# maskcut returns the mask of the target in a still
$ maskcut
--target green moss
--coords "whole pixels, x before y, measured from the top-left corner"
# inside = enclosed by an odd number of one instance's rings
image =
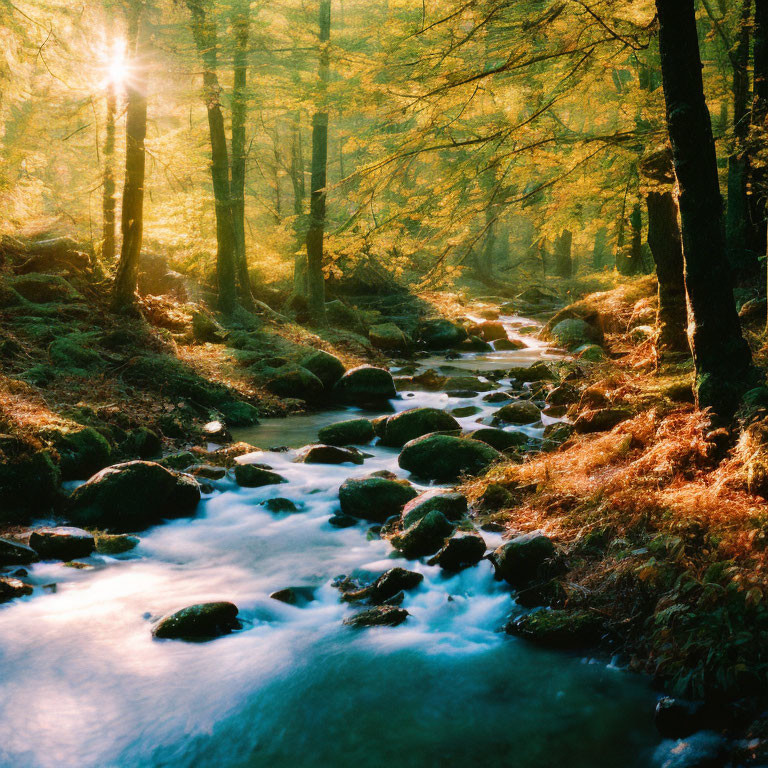
[[[73,427],[58,427],[47,430],[44,434],[59,454],[61,471],[64,479],[85,479],[110,463],[111,459],[111,446],[104,436],[92,427],[81,427],[77,425]]]

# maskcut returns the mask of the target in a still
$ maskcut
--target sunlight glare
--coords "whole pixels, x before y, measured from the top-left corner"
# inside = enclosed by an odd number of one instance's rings
[[[108,60],[107,65],[107,83],[118,87],[124,84],[128,78],[128,63],[126,57],[126,47],[125,42],[122,38],[118,38],[113,42],[112,50],[107,53]]]

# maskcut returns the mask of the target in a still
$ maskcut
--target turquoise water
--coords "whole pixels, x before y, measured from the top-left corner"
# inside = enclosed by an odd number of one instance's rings
[[[516,608],[508,588],[494,581],[488,561],[447,579],[436,567],[395,557],[387,542],[366,537],[367,525],[337,531],[326,522],[337,509],[338,486],[345,478],[385,468],[398,471],[395,451],[372,446],[364,467],[292,464],[293,453],[256,452],[244,460],[268,463],[290,480],[286,485],[243,490],[227,479],[206,496],[195,518],[170,522],[144,532],[139,548],[123,558],[90,557],[91,570],[75,570],[44,562],[30,569],[36,595],[0,608],[0,765],[17,768],[106,767],[343,768],[505,766],[637,767],[650,765],[660,741],[651,723],[655,696],[644,679],[582,657],[544,652],[498,631]],[[411,617],[400,627],[355,631],[341,625],[354,609],[340,603],[331,579],[341,574],[374,576],[398,564],[422,572],[426,580],[404,600]],[[232,600],[245,623],[242,631],[203,645],[151,640],[151,620],[167,612],[206,600]],[[315,439],[318,426],[356,413],[352,411],[275,420],[237,436],[261,446],[305,444]],[[315,600],[302,609],[273,601],[268,594],[289,585],[315,587]],[[445,394],[418,392],[392,402],[393,409],[447,403]],[[302,507],[299,514],[274,515],[258,504],[273,496],[289,497]],[[484,412],[461,421],[467,427],[497,408],[483,403]],[[483,534],[490,549],[501,542],[499,534]],[[481,399],[449,402],[451,408]]]

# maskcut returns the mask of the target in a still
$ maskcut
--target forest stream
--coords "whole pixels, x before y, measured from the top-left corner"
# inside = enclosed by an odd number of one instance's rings
[[[368,533],[370,523],[337,530],[327,521],[338,509],[338,487],[347,478],[386,469],[406,477],[397,464],[397,450],[371,445],[364,466],[292,463],[296,448],[316,441],[318,428],[365,412],[353,408],[268,420],[235,436],[265,450],[243,458],[248,462],[266,462],[290,481],[277,487],[241,488],[229,479],[214,482],[194,518],[173,521],[145,532],[137,549],[118,558],[93,554],[79,571],[54,561],[31,565],[28,579],[38,594],[8,606],[0,615],[0,656],[3,672],[0,712],[0,763],[18,768],[76,766],[241,766],[353,768],[452,766],[648,766],[665,750],[651,720],[655,695],[646,681],[604,661],[540,650],[500,630],[516,607],[507,584],[495,580],[488,560],[451,576],[423,562],[397,557],[387,541]],[[356,630],[341,624],[355,609],[341,601],[332,581],[341,574],[372,578],[397,565],[424,575],[420,587],[406,593],[402,606],[411,614],[402,626]],[[207,600],[230,600],[238,605],[244,628],[210,643],[183,643],[153,639],[150,622],[168,611]],[[517,330],[533,321],[503,316],[510,338],[526,338],[526,349],[420,360],[421,367],[446,365],[481,372],[553,358],[542,342]],[[457,407],[475,404],[481,411],[459,420],[468,429],[499,407],[483,400],[484,394],[457,399],[440,392],[403,391],[390,403],[394,412],[418,406]],[[306,604],[287,605],[268,596],[288,586],[302,586]],[[294,501],[300,513],[272,514],[259,503],[278,496]],[[481,531],[489,550],[501,544],[501,533]],[[521,429],[539,435],[542,426]]]

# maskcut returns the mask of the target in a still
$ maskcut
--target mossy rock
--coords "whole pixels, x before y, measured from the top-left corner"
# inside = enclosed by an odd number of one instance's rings
[[[538,610],[511,621],[506,628],[507,632],[526,639],[539,645],[560,650],[578,650],[592,646],[598,642],[604,631],[604,620],[592,612],[584,610],[569,610],[553,609],[551,610]]]
[[[371,327],[368,333],[371,344],[378,349],[400,351],[408,349],[411,343],[410,339],[395,323],[383,323]]]
[[[355,445],[364,445],[370,442],[375,436],[373,424],[369,419],[360,418],[329,425],[320,429],[318,433],[318,439],[325,444],[338,446]]]
[[[98,532],[95,534],[96,548],[97,553],[112,556],[130,551],[136,547],[140,542],[139,537],[123,534],[109,534]]]
[[[52,364],[66,373],[75,375],[86,376],[95,371],[101,370],[106,363],[98,353],[87,345],[93,341],[93,334],[72,334],[55,340],[49,346],[48,353]]]
[[[226,340],[227,332],[213,317],[206,313],[198,311],[193,313],[192,318],[192,335],[195,340],[201,342],[222,343]]]
[[[419,329],[419,337],[423,344],[431,349],[447,349],[456,346],[468,338],[468,333],[463,327],[446,319],[441,318],[424,322]]]
[[[438,489],[424,492],[407,503],[402,511],[402,522],[403,528],[409,527],[434,510],[439,510],[450,522],[457,522],[467,515],[468,503],[466,497],[460,493]]]
[[[39,451],[18,456],[8,456],[0,460],[0,523],[15,523],[25,521],[32,515],[43,517],[49,514],[58,497],[61,474],[59,467],[55,464],[49,451]]]
[[[50,428],[43,433],[45,437],[58,452],[60,459],[60,465],[63,479],[86,479],[99,470],[109,465],[112,455],[112,448],[106,438],[93,427],[82,427],[77,426]]]
[[[475,430],[467,433],[464,437],[486,443],[500,452],[513,448],[520,448],[527,444],[529,439],[527,435],[519,431],[509,431],[487,427]]]
[[[13,290],[24,299],[32,303],[41,304],[56,303],[77,301],[82,298],[69,282],[61,276],[48,274],[29,273],[21,276],[10,278],[7,282]]]
[[[109,532],[122,533],[141,530],[164,519],[192,515],[201,497],[199,485],[191,477],[169,470],[157,463],[144,461],[132,461],[104,469],[75,490],[69,500],[68,515],[72,522],[85,527],[95,527]]]
[[[437,432],[443,432],[460,431],[460,425],[452,415],[440,409],[425,407],[406,410],[392,416],[387,421],[381,443],[388,446],[399,447],[403,446],[408,442],[426,434]]]
[[[486,551],[485,541],[478,535],[472,533],[454,536],[448,539],[435,556],[428,561],[428,565],[437,565],[447,572],[456,572],[475,565],[483,559]]]
[[[534,423],[540,420],[541,416],[541,411],[535,404],[529,401],[516,401],[503,406],[493,414],[494,421],[498,421],[513,424],[525,425]]]
[[[389,517],[400,514],[403,508],[409,501],[417,496],[417,491],[408,483],[380,477],[350,478],[342,484],[339,491],[340,507],[344,515],[376,522],[383,522]]]
[[[501,454],[489,445],[480,441],[452,436],[431,434],[420,437],[406,444],[398,459],[399,466],[417,476],[441,482],[455,482],[463,475],[475,475],[484,471],[500,458]]]
[[[257,425],[259,422],[259,412],[257,408],[247,402],[241,401],[231,401],[233,402],[221,404],[218,409],[222,415],[227,426],[230,427],[240,427]]]
[[[151,458],[159,456],[162,451],[162,442],[157,433],[150,429],[142,426],[130,432],[123,447],[128,454],[138,456],[143,459]]]
[[[606,353],[599,345],[593,344],[589,344],[580,346],[574,350],[574,354],[579,361],[594,362],[601,362],[606,360]]]
[[[601,336],[600,332],[584,320],[579,318],[567,318],[554,325],[549,332],[549,338],[563,348],[571,350],[586,344],[591,344],[601,341]]]
[[[505,581],[515,588],[520,588],[541,577],[549,563],[555,558],[556,550],[552,541],[546,536],[538,532],[534,532],[518,536],[504,543],[494,551],[491,557],[497,578]]]
[[[508,377],[524,383],[543,381],[552,381],[556,379],[556,375],[545,362],[540,361],[529,367],[515,367],[510,369],[507,373]]]
[[[235,467],[235,479],[239,486],[252,488],[284,483],[288,482],[287,479],[272,471],[252,464],[237,464]]]
[[[359,331],[363,330],[363,323],[361,317],[358,312],[337,299],[325,304],[326,317],[329,324],[334,327],[344,328],[355,331]]]
[[[282,397],[296,398],[309,401],[319,400],[325,391],[321,380],[305,367],[288,364],[277,369],[266,385],[272,393]]]
[[[181,471],[200,461],[199,457],[194,453],[187,451],[181,451],[164,457],[156,462],[165,467],[174,470]]]
[[[446,539],[453,534],[456,525],[449,521],[439,510],[433,509],[406,529],[390,538],[392,546],[409,558],[419,557],[436,553],[442,548]]]
[[[344,375],[346,368],[339,358],[323,350],[316,350],[304,358],[300,362],[301,366],[313,373],[322,383],[326,389],[331,389],[339,380]]]
[[[346,372],[334,387],[334,396],[342,402],[359,405],[378,404],[395,397],[397,393],[392,376],[386,369],[365,365],[351,369]]]

